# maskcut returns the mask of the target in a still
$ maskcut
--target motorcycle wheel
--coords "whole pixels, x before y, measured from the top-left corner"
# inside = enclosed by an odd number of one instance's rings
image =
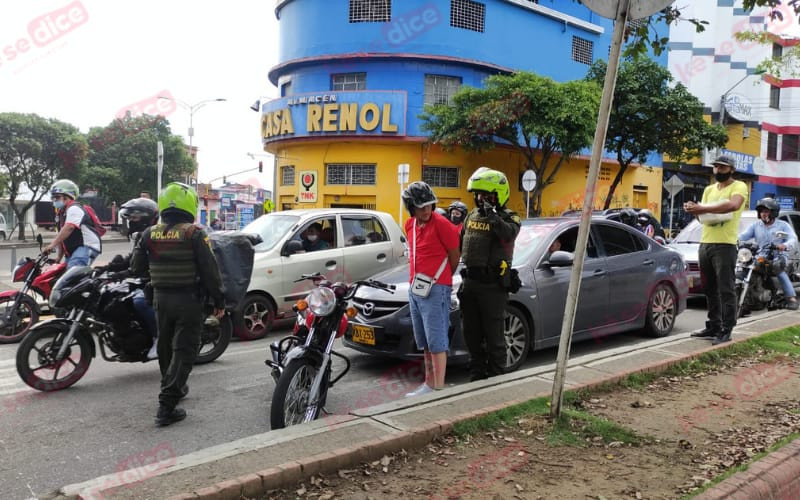
[[[92,339],[86,335],[77,334],[71,341],[67,349],[65,358],[58,362],[54,359],[57,354],[63,340],[68,332],[68,328],[53,325],[35,329],[26,336],[20,344],[16,356],[16,366],[18,374],[25,383],[34,389],[45,392],[57,391],[71,386],[81,379],[88,369],[92,359]]]
[[[0,298],[0,344],[17,343],[27,334],[31,327],[39,321],[39,306],[33,298],[24,294],[15,312],[13,309],[14,297],[6,297]]]
[[[199,351],[194,364],[203,364],[211,362],[215,360],[221,356],[227,348],[231,340],[233,329],[232,321],[229,315],[225,314],[219,321],[219,327],[209,326],[204,322],[201,338]]]
[[[318,367],[316,367],[309,358],[295,358],[290,361],[283,371],[273,393],[271,408],[271,429],[278,429],[304,422],[310,401],[314,399],[310,393],[311,387],[318,371]],[[313,411],[313,420],[317,419],[323,406],[327,390],[327,382],[325,379],[321,385],[319,403]]]

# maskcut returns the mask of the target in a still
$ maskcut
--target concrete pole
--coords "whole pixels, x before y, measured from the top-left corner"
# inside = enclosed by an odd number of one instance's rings
[[[574,321],[586,251],[602,154],[606,136],[617,76],[622,43],[629,12],[629,0],[619,0],[606,73],[592,150],[583,206],[566,305],[562,327],[551,401],[551,417],[559,417],[562,411],[564,383],[571,344]]]

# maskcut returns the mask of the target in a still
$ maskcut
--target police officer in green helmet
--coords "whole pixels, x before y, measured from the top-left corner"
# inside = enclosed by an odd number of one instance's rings
[[[148,270],[154,291],[154,303],[158,326],[157,350],[162,379],[156,423],[160,426],[168,425],[186,418],[186,411],[177,407],[177,403],[188,391],[187,381],[199,349],[205,298],[210,297],[213,301],[215,317],[221,318],[225,310],[221,276],[206,233],[202,227],[194,224],[199,199],[193,187],[180,183],[169,183],[159,195],[158,204],[162,223],[145,229],[134,250],[131,261],[131,269],[135,275],[145,275]]]
[[[506,345],[504,331],[504,313],[509,291],[515,291],[516,273],[512,273],[511,266],[515,239],[520,229],[519,215],[506,207],[510,193],[508,181],[504,173],[481,166],[469,179],[467,189],[473,193],[476,206],[466,217],[461,232],[461,244],[462,260],[465,266],[461,272],[463,279],[459,296],[462,321],[462,331],[470,353],[470,370],[471,382],[504,373],[506,362]]]

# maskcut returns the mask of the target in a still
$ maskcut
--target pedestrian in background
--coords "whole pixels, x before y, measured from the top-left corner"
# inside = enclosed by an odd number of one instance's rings
[[[402,199],[411,217],[405,222],[405,230],[410,246],[410,275],[409,304],[415,341],[418,347],[424,350],[425,382],[415,390],[405,395],[409,397],[421,395],[444,387],[447,357],[449,348],[449,322],[452,275],[456,271],[459,261],[459,236],[454,225],[444,216],[434,210],[437,199],[430,186],[424,182],[418,181],[410,184],[402,193]]]
[[[145,229],[134,250],[131,261],[131,269],[134,275],[143,276],[149,273],[154,292],[154,304],[158,325],[157,352],[162,377],[156,423],[162,427],[185,419],[186,411],[177,407],[178,401],[188,393],[187,381],[198,352],[203,321],[205,298],[209,297],[213,300],[214,314],[219,319],[224,313],[224,298],[220,273],[205,230],[194,224],[199,199],[193,188],[181,183],[169,183],[159,195],[158,204],[162,223]]]
[[[736,180],[732,177],[735,170],[735,161],[731,156],[721,155],[713,163],[714,183],[706,187],[700,204],[691,201],[684,204],[684,211],[696,216],[703,225],[699,255],[699,266],[703,278],[708,311],[706,325],[702,331],[692,334],[693,337],[713,338],[712,344],[716,345],[730,340],[732,329],[736,325],[737,313],[737,298],[735,290],[735,267],[737,255],[738,228],[741,213],[747,205],[748,189],[744,182]]]
[[[470,381],[479,380],[504,373],[506,364],[506,345],[504,331],[505,308],[509,292],[518,289],[519,283],[515,283],[516,273],[512,273],[511,265],[515,240],[520,229],[519,215],[506,207],[510,193],[508,180],[502,172],[481,167],[469,179],[467,189],[473,193],[476,207],[467,216],[462,229],[460,246],[465,267],[461,272],[463,277],[462,286],[459,297],[462,321],[462,331],[470,353]]]

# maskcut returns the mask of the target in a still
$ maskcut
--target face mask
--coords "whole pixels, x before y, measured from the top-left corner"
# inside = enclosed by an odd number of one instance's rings
[[[724,182],[728,180],[731,176],[732,175],[731,171],[726,173],[715,173],[714,176],[716,181],[719,182]]]
[[[56,200],[58,201],[53,201],[53,205],[57,210],[61,210],[64,207],[65,203],[63,200]]]
[[[318,238],[318,236],[316,235],[307,235],[307,239],[312,242],[316,241]]]

